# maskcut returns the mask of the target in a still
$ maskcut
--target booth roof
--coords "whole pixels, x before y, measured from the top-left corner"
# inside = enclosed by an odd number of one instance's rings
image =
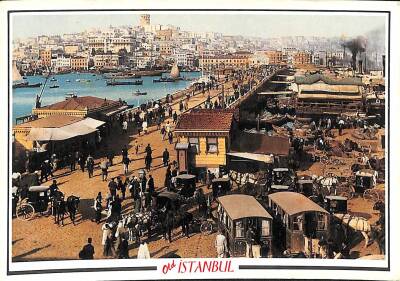
[[[275,203],[289,215],[289,216],[305,212],[313,212],[311,211],[317,212],[328,213],[327,211],[311,200],[303,195],[299,193],[293,192],[279,192],[268,195],[268,198]]]
[[[222,196],[217,199],[225,210],[229,217],[233,220],[249,217],[258,217],[272,219],[272,217],[264,208],[253,196],[236,194]]]
[[[86,135],[95,132],[99,126],[103,125],[104,123],[103,121],[99,121],[95,119],[90,118],[86,118],[79,121],[68,125],[57,128],[31,128],[30,132],[27,137],[27,140],[40,141],[52,141],[50,140],[56,141],[69,139],[78,136]]]

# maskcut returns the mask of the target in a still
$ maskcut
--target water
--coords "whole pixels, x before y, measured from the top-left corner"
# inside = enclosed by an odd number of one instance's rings
[[[120,98],[130,104],[136,106],[154,98],[154,100],[164,97],[168,94],[172,94],[189,86],[192,81],[184,80],[171,83],[153,83],[153,79],[158,79],[160,76],[146,76],[139,79],[144,81],[142,85],[134,85],[106,86],[106,81],[101,75],[97,74],[94,77],[92,73],[72,73],[68,74],[52,75],[58,80],[54,82],[49,80],[42,96],[42,106],[51,104],[65,100],[65,94],[74,92],[79,96],[92,96],[116,100]],[[41,87],[39,88],[21,88],[13,89],[12,108],[13,124],[15,124],[15,118],[30,114],[35,104],[35,96],[40,93]],[[40,82],[43,84],[46,79],[42,76],[28,76],[26,80],[30,83],[36,83]],[[197,72],[185,72],[180,75],[190,79],[196,79],[200,77],[201,73]],[[147,92],[147,96],[136,96],[131,93],[138,91]],[[90,83],[76,82],[76,79],[91,79]],[[55,83],[61,87],[50,89],[49,87]],[[123,81],[133,81],[131,80],[120,80]],[[65,81],[70,79],[70,83]]]

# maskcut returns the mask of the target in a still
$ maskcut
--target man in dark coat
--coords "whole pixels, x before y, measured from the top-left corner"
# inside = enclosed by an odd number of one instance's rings
[[[147,167],[145,167],[147,171],[150,171],[151,168],[152,158],[151,154],[147,154],[145,158],[145,166]]]
[[[114,178],[113,177],[111,181],[110,181],[108,185],[110,192],[110,193],[112,197],[116,196],[117,185],[115,181],[114,182]]]
[[[149,179],[147,184],[148,186],[148,191],[150,194],[150,195],[154,193],[155,189],[154,183],[154,179],[153,179],[152,175],[149,175]]]
[[[92,244],[92,238],[88,238],[88,244],[85,245],[82,249],[79,254],[80,259],[94,259],[94,252],[95,254],[94,248]]]
[[[127,237],[123,237],[121,242],[118,246],[118,254],[119,252],[118,258],[123,259],[129,259],[129,255],[128,242],[126,238]]]
[[[166,167],[168,165],[169,161],[169,153],[166,147],[165,149],[162,156],[164,167]]]

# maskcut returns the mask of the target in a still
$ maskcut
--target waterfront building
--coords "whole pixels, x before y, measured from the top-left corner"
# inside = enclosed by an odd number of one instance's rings
[[[308,52],[304,51],[299,51],[295,53],[294,52],[293,59],[293,65],[296,66],[301,66],[308,65],[312,63],[311,56],[312,55]]]
[[[71,57],[71,69],[74,70],[88,70],[88,58],[86,57],[77,56],[75,57]]]
[[[269,59],[265,52],[255,52],[254,54],[249,57],[249,63],[251,66],[255,66],[268,65],[269,63]]]
[[[99,37],[95,36],[89,37],[88,42],[88,49],[90,54],[103,53],[111,52],[113,53],[117,53],[121,50],[124,49],[129,53],[133,51],[134,47],[134,40],[132,36],[128,35],[123,35],[121,36],[115,37],[103,36]]]
[[[116,54],[97,54],[93,57],[94,65],[97,68],[110,68],[117,67],[119,64],[119,56]]]
[[[70,55],[75,55],[79,50],[79,46],[77,45],[65,45],[64,48],[64,53]]]
[[[71,58],[68,56],[67,56],[60,55],[55,58],[52,58],[51,61],[51,67],[53,71],[58,72],[64,70],[70,69],[71,67]]]
[[[46,66],[51,66],[52,52],[52,50],[51,49],[47,49],[45,50],[40,50],[39,52],[39,56],[42,61],[42,64]]]
[[[174,59],[175,57],[175,61],[179,67],[187,67],[192,68],[194,65],[194,55],[191,53],[186,51],[180,50],[175,50]]]
[[[209,70],[220,69],[233,68],[237,69],[238,68],[248,68],[249,66],[249,55],[243,54],[238,55],[234,54],[230,54],[232,55],[219,55],[215,56],[203,57],[199,58],[199,62],[200,68],[206,69]]]
[[[178,141],[176,145],[176,149],[178,154],[179,171],[186,171],[211,169],[215,169],[226,165],[226,153],[229,152],[233,131],[235,125],[234,120],[234,112],[231,110],[221,110],[199,109],[181,115],[175,129],[175,133]]]
[[[48,116],[57,115],[65,115],[77,117],[90,117],[101,120],[107,120],[107,117],[111,117],[117,113],[127,108],[127,106],[121,101],[117,101],[90,96],[77,97],[75,96],[59,102],[39,108],[36,108],[32,110],[33,115],[37,116],[39,118],[43,118]]]
[[[274,50],[270,50],[265,52],[269,60],[269,64],[274,64],[272,65],[280,64],[284,63],[283,57],[283,53],[282,51]]]
[[[362,103],[362,90],[363,84],[361,78],[353,77],[349,77],[338,80],[334,79],[318,74],[307,76],[296,76],[295,81],[297,89],[294,90],[297,92],[296,101],[296,113],[300,116],[326,114],[336,115],[348,112],[354,112],[361,111]]]

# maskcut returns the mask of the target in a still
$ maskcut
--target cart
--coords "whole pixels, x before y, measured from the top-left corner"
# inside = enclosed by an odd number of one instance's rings
[[[31,186],[28,190],[26,198],[21,200],[16,208],[16,215],[18,219],[25,220],[30,220],[37,212],[42,213],[48,211],[48,204],[50,200],[49,198],[50,192],[48,186]]]

